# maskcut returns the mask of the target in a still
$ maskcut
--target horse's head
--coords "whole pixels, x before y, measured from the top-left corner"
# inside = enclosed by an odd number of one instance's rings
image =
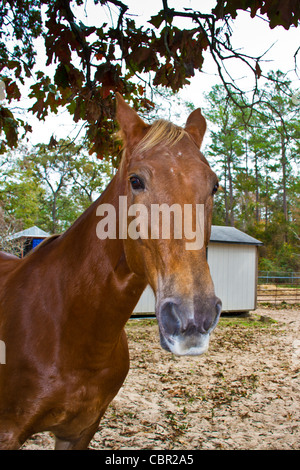
[[[221,301],[215,296],[214,288],[206,258],[206,249],[210,236],[213,201],[213,196],[218,186],[217,178],[199,149],[206,129],[206,122],[199,109],[192,112],[188,119],[184,129],[165,121],[159,121],[149,126],[125,102],[119,94],[117,98],[117,116],[125,142],[125,150],[121,164],[120,173],[126,180],[127,220],[123,220],[128,231],[124,239],[124,246],[127,263],[133,272],[146,278],[156,295],[156,314],[160,331],[161,346],[165,349],[179,355],[196,355],[207,351],[210,334],[217,324],[221,310]]]

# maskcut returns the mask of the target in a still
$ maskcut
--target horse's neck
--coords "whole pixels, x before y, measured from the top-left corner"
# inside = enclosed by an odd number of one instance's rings
[[[120,183],[120,179],[116,176],[105,191],[75,223],[63,236],[61,242],[61,252],[68,266],[68,276],[73,278],[71,282],[72,295],[85,305],[85,310],[90,312],[91,317],[94,314],[109,317],[112,324],[125,324],[129,317],[145,286],[145,281],[133,273],[128,267],[124,252],[123,241],[118,239],[111,239],[107,238],[102,240],[97,237],[96,228],[100,219],[96,214],[97,207],[101,204],[108,203],[113,204],[118,214],[118,205],[119,195],[124,194]]]

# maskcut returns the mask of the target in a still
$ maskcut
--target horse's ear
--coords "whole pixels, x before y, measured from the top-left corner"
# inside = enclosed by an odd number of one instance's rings
[[[149,127],[138,115],[135,110],[130,107],[125,101],[121,95],[117,91],[116,96],[117,106],[116,115],[121,131],[125,140],[126,146],[134,147],[144,136],[148,127]]]
[[[186,124],[185,129],[189,134],[195,142],[200,149],[206,129],[206,121],[201,112],[200,108],[198,108],[191,113],[187,120]]]

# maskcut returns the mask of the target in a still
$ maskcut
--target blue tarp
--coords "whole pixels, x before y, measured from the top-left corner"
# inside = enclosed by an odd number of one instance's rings
[[[43,240],[44,239],[37,239],[33,238],[32,241],[32,249],[33,249],[40,244]]]

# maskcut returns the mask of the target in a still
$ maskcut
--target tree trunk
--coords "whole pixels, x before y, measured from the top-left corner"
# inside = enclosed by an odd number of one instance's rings
[[[228,226],[229,224],[229,217],[228,200],[227,181],[227,160],[224,166],[224,194],[225,212],[225,225]]]
[[[229,188],[229,207],[230,225],[233,226],[234,226],[234,222],[233,203],[233,185],[232,180],[231,161],[231,154],[232,153],[228,154],[227,163],[228,178]]]
[[[282,175],[282,182],[283,198],[282,205],[283,203],[283,208],[284,218],[286,222],[288,222],[288,218],[287,199],[286,176],[287,169],[286,150],[286,143],[285,139],[283,135],[281,135],[281,153]],[[284,242],[287,242],[287,230],[285,225],[283,232],[284,238]]]
[[[52,208],[52,233],[55,234],[57,229],[57,196],[56,192],[53,193]]]
[[[265,230],[267,230],[268,224],[268,201],[269,183],[269,178],[270,177],[266,176],[266,187],[265,204]]]
[[[282,173],[282,177],[283,197],[283,209],[285,221],[288,221],[287,199],[286,188],[286,174],[287,166],[286,153],[286,149],[285,140],[283,136],[281,138],[281,153]]]
[[[260,216],[259,199],[259,183],[258,164],[258,160],[256,152],[254,156],[255,160],[255,184],[256,188],[255,193],[255,217],[257,224],[260,220]]]

